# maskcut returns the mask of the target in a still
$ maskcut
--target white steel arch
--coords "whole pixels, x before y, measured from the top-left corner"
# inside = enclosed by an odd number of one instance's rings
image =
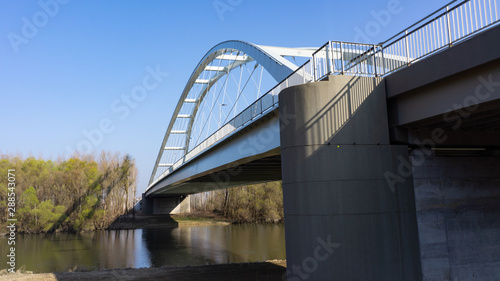
[[[261,76],[264,69],[278,82],[284,79],[296,70],[297,66],[283,56],[296,57],[311,57],[316,48],[289,48],[261,46],[241,41],[225,41],[211,48],[200,61],[187,82],[176,107],[166,132],[155,163],[149,185],[162,173],[157,168],[168,169],[179,159],[186,155],[190,146],[190,141],[193,130],[193,125],[197,117],[200,106],[204,101],[207,94],[222,79],[228,79],[232,70],[250,63],[255,63],[254,69],[261,65]],[[164,153],[171,154],[170,162],[161,161]],[[185,125],[180,130],[175,127],[180,121]],[[175,139],[175,146],[170,143],[169,139]],[[219,64],[213,65],[216,60]],[[219,127],[225,124],[220,124],[219,118]]]

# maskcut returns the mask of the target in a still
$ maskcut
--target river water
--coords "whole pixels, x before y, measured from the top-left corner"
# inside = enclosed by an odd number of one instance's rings
[[[16,238],[16,269],[24,265],[26,269],[36,273],[47,272],[58,272],[72,270],[91,270],[117,268],[130,268],[195,265],[264,261],[274,259],[285,259],[285,248],[284,225],[264,224],[245,224],[241,225],[183,227],[177,228],[152,228],[129,230],[111,230],[77,234],[61,233],[26,235],[18,234]],[[0,241],[1,249],[8,248],[6,237],[1,237]],[[6,256],[2,250],[2,268],[6,268]]]

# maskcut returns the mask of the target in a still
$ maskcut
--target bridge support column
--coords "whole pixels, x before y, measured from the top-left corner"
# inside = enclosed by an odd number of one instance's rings
[[[140,209],[139,214],[144,215],[152,215],[153,213],[153,198],[148,197],[147,198],[143,192],[142,197],[142,198],[139,204],[140,204]]]
[[[413,184],[407,146],[390,145],[389,137],[384,83],[381,79],[349,76],[330,76],[328,80],[288,88],[280,93],[280,125],[282,173],[286,235],[287,273],[288,280],[421,280],[421,273]]]
[[[149,198],[143,196],[142,202],[142,210],[144,215],[160,215],[175,214],[190,213],[190,200],[189,196],[181,196],[159,197],[155,197]]]

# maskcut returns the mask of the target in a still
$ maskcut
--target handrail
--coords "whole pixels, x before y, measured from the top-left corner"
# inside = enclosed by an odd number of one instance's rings
[[[457,0],[449,3],[423,19],[385,41],[381,43],[383,46],[382,51],[384,56],[397,56],[406,58],[406,63],[401,63],[401,61],[391,61],[387,68],[385,69],[384,76],[423,58],[433,54],[446,48],[452,47],[454,43],[462,41],[483,30],[490,28],[499,22],[497,0],[466,0],[454,5]],[[431,20],[425,21],[433,16]]]
[[[449,3],[438,9],[434,12],[428,15],[417,22],[408,27],[404,29],[400,32],[396,34],[388,39],[384,41],[379,43],[379,45],[384,45],[388,42],[402,34],[403,34],[408,30],[409,30],[418,25],[424,21],[428,19],[442,10],[454,3],[460,0],[454,0]],[[461,4],[464,2],[471,1],[469,0],[463,0]],[[431,21],[435,19],[430,20]]]

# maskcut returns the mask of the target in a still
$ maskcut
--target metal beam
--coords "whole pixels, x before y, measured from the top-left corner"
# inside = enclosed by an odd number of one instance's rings
[[[278,55],[282,56],[299,57],[312,57],[312,54],[317,51],[317,47],[312,48],[308,47],[304,48],[290,48],[284,47],[268,46],[264,46],[260,45],[261,48],[269,52],[272,52],[277,54]]]
[[[213,66],[207,65],[204,70],[207,71],[220,71],[224,70],[224,67],[222,66]]]
[[[207,84],[211,81],[210,80],[206,79],[197,79],[196,78],[195,83],[200,84]]]
[[[248,59],[248,56],[244,55],[243,56],[228,54],[222,54],[218,56],[217,55],[216,59],[224,60],[239,61],[244,61]]]

